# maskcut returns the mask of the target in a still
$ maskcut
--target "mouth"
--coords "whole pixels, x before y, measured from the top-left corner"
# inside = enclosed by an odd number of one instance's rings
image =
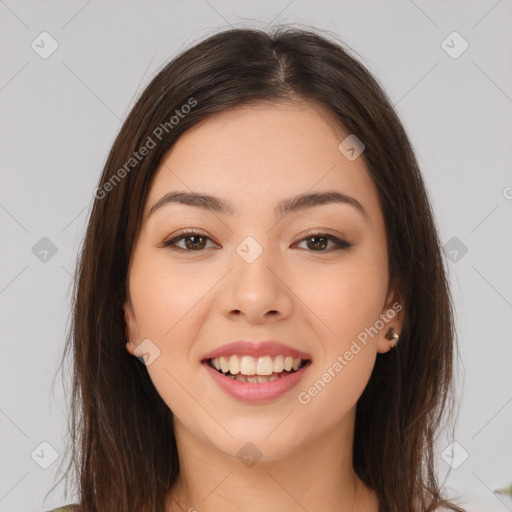
[[[312,360],[283,355],[267,355],[256,357],[248,355],[234,355],[216,357],[204,360],[202,364],[206,364],[218,373],[229,379],[245,383],[258,384],[262,384],[279,380],[284,378],[297,372],[311,364]]]

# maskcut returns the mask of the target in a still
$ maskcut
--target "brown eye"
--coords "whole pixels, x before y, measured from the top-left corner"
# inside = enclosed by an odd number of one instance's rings
[[[326,248],[328,244],[329,239],[328,241],[327,237],[319,237],[315,236],[307,239],[309,241],[311,241],[311,243],[308,242],[308,248],[316,250],[316,249],[320,249],[321,250]]]
[[[212,240],[201,233],[194,231],[182,232],[178,235],[162,243],[161,247],[167,247],[173,250],[188,252],[199,252],[207,248],[207,242]],[[323,233],[315,233],[302,239],[299,243],[306,242],[307,246],[306,249],[312,252],[330,252],[334,250],[347,249],[351,247],[351,243],[341,240],[335,236]],[[328,249],[326,249],[331,241],[333,245]],[[184,241],[184,246],[178,246],[182,241]]]
[[[174,250],[189,252],[198,252],[205,249],[207,241],[211,241],[210,238],[198,232],[192,231],[183,232],[169,240],[163,242],[161,246],[170,248]],[[180,241],[184,241],[184,246],[177,245]]]
[[[353,245],[336,237],[335,236],[323,233],[316,233],[302,239],[299,243],[306,241],[307,243],[307,249],[308,249],[314,252],[330,252],[331,250],[346,249]],[[325,250],[329,242],[333,242],[334,246],[327,250]]]
[[[193,250],[198,249],[203,249],[205,246],[206,237],[205,237],[198,235],[191,235],[193,236],[182,237],[185,241],[185,245],[187,249]]]

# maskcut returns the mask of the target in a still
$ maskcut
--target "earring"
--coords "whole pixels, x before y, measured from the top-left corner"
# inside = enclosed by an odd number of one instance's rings
[[[129,336],[126,340],[127,342],[131,343],[132,347],[135,348],[133,341]]]
[[[391,343],[390,344],[390,348],[394,348],[399,340],[399,336],[396,332],[393,327],[390,327],[388,331],[385,336],[388,340],[397,340]]]

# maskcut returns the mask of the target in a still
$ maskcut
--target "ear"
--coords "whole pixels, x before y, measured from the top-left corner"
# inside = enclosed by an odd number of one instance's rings
[[[125,337],[127,341],[125,345],[127,350],[131,355],[135,355],[134,353],[134,349],[137,343],[140,338],[137,324],[133,310],[133,308],[130,300],[127,298],[123,305],[123,309],[125,314]],[[131,338],[133,344],[127,340]]]
[[[403,301],[396,289],[392,289],[388,296],[380,317],[384,324],[378,335],[377,344],[377,351],[380,353],[385,353],[391,350],[395,350],[392,346],[393,344],[400,345],[400,340],[393,339],[389,340],[385,337],[391,326],[400,338],[403,329],[404,317],[404,306]]]

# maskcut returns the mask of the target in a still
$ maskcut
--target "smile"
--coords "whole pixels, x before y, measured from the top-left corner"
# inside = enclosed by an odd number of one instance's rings
[[[279,356],[264,356],[256,357],[241,355],[214,358],[202,361],[202,366],[213,380],[227,395],[240,401],[256,404],[270,402],[284,395],[295,387],[303,377],[312,363],[312,360]]]
[[[264,383],[273,381],[295,372],[304,366],[309,361],[290,356],[278,355],[273,356],[268,355],[257,357],[253,357],[249,355],[233,355],[213,358],[208,360],[209,365],[223,375],[241,382],[252,383]]]

